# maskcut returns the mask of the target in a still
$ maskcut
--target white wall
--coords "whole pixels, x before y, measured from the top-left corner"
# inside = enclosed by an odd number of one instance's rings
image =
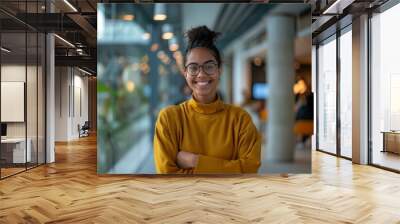
[[[68,94],[69,90],[68,91],[70,80],[68,74],[69,69],[66,67],[56,67],[55,70],[55,141],[68,141],[68,125],[67,125],[69,114],[68,107],[69,109],[69,101],[68,103],[69,98]]]
[[[73,99],[74,97],[74,109],[75,113],[71,114],[73,115],[72,124],[72,128],[70,134],[74,138],[78,137],[79,133],[77,128],[78,124],[83,125],[85,121],[88,121],[88,80],[87,76],[83,77],[79,71],[78,75],[76,74],[77,70],[75,70],[74,81],[74,90],[73,95],[74,93]]]
[[[78,128],[78,124],[83,125],[88,119],[88,78],[82,75],[85,75],[75,68],[67,67],[56,67],[56,75],[55,108],[56,131],[55,136],[55,141],[67,141],[79,138]]]

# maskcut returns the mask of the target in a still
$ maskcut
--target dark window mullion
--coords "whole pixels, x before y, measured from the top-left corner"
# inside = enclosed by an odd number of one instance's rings
[[[315,76],[316,82],[315,80],[316,86],[316,92],[315,96],[316,102],[315,106],[316,106],[316,144],[316,149],[319,149],[319,69],[319,52],[318,54],[319,48],[319,44],[317,44],[316,47],[316,58],[315,56],[316,69],[315,67],[316,72]]]
[[[38,86],[39,80],[39,73],[38,69],[39,65],[39,34],[40,33],[36,32],[36,55],[37,59],[36,64],[36,166],[40,165],[39,164],[39,108],[39,84]],[[37,15],[39,12],[38,8],[39,2],[38,0],[37,0],[36,3],[36,9]]]
[[[341,74],[340,53],[340,40],[341,32],[338,27],[337,29],[336,36],[336,152],[337,156],[341,157],[341,117],[340,110],[341,94],[341,90],[340,86],[341,82]]]
[[[373,160],[372,135],[372,82],[371,84],[372,76],[372,72],[371,74],[372,68],[371,60],[372,52],[372,28],[371,30],[372,11],[368,12],[367,29],[367,44],[368,48],[367,59],[367,67],[368,65],[367,74],[367,87],[368,91],[367,98],[367,121],[368,119],[367,128],[367,133],[368,137],[367,138],[368,144],[367,146],[368,150],[367,161],[368,159],[368,164],[373,164]]]
[[[28,49],[27,51],[28,45],[28,27],[26,22],[25,25],[25,86],[24,91],[25,91],[24,95],[25,97],[24,104],[25,132],[25,170],[27,170],[27,150],[28,146],[27,137],[27,123],[28,125],[27,118],[27,80],[28,82],[27,76],[28,68],[27,70],[28,62]],[[25,21],[27,21],[27,0],[25,2]]]

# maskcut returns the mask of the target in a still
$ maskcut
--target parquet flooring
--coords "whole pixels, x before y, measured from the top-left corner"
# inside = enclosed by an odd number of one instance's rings
[[[313,174],[281,176],[243,176],[213,177],[197,176],[193,177],[159,176],[131,176],[127,175],[111,176],[97,176],[96,171],[96,137],[82,138],[82,140],[56,146],[56,163],[42,166],[0,181],[0,223],[374,223],[400,223],[400,175],[369,166],[354,165],[349,161],[318,152],[313,152]]]
[[[25,168],[1,168],[1,173],[2,177],[6,177],[14,174],[25,170]]]

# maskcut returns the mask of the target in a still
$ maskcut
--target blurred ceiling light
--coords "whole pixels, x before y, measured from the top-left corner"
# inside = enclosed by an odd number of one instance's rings
[[[167,18],[166,11],[166,5],[163,3],[156,3],[154,7],[154,14],[153,19],[157,21],[162,21],[166,19]]]
[[[156,43],[155,43],[151,45],[150,50],[153,52],[157,51],[159,47],[160,46]]]
[[[175,37],[171,37],[173,38],[169,39],[169,47],[170,51],[174,51],[173,52],[178,50],[179,48],[179,46]]]
[[[134,20],[135,16],[132,14],[126,14],[122,16],[122,19],[126,21],[130,21]]]
[[[177,44],[173,44],[169,46],[170,51],[177,51],[179,49],[179,45]]]
[[[91,76],[92,74],[89,72],[78,67],[78,71],[79,70],[84,73]]]
[[[254,60],[254,64],[257,66],[261,66],[262,62],[262,59],[259,57],[255,57]]]
[[[60,36],[56,34],[53,35],[68,45],[73,48],[75,48],[75,45],[74,45],[65,39]]]
[[[166,32],[168,33],[163,33],[162,38],[168,40],[166,39],[171,39],[173,37],[173,33],[171,32]]]
[[[41,10],[45,11],[44,10],[47,8],[45,7],[47,6],[43,5],[41,6]]]
[[[128,92],[133,92],[135,89],[135,85],[133,81],[129,80],[128,80],[126,84],[126,88]]]
[[[69,0],[63,0],[74,12],[78,12],[78,10],[69,2],[67,1]]]
[[[83,50],[79,48],[75,50],[78,52],[82,52]]]
[[[142,37],[144,40],[149,40],[151,37],[150,33],[147,32],[143,34]]]
[[[173,37],[172,26],[169,24],[163,24],[162,29],[163,34],[162,35],[162,39],[171,39]]]
[[[12,51],[6,48],[2,47],[1,46],[1,51],[3,51],[7,53],[10,53]]]
[[[303,81],[305,80],[299,80],[293,87],[293,92],[296,94],[304,94],[306,92],[307,88],[307,86],[305,82]]]

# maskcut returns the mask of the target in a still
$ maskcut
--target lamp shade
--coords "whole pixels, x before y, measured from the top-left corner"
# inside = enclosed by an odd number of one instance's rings
[[[171,39],[173,36],[173,29],[171,25],[169,24],[163,24],[162,29],[162,38],[165,39]]]
[[[172,37],[172,38],[168,40],[169,46],[170,51],[176,51],[180,48],[179,47],[176,37]]]
[[[166,5],[163,3],[156,3],[154,7],[154,14],[153,19],[157,21],[162,21],[166,19],[167,18],[166,9]]]

